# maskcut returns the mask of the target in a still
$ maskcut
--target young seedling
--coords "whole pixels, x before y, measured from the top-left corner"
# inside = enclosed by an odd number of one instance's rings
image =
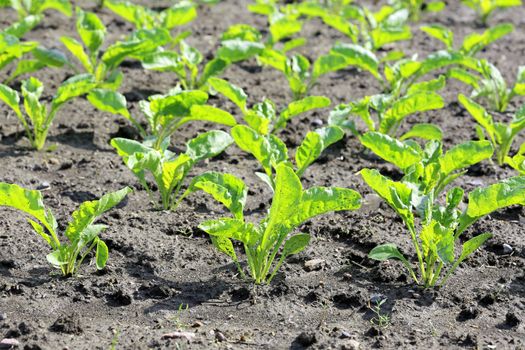
[[[467,168],[482,161],[492,157],[494,149],[489,141],[468,141],[455,146],[445,153],[442,151],[441,132],[438,128],[430,124],[419,124],[406,133],[402,139],[417,137],[432,138],[428,135],[436,134],[436,139],[428,141],[423,150],[416,141],[408,140],[403,142],[386,135],[376,132],[369,132],[360,137],[361,143],[367,148],[386,161],[396,166],[405,174],[402,181],[417,187],[419,195],[424,196],[421,200],[422,206],[429,202],[434,202],[449,184],[459,177],[465,174]],[[424,213],[424,208],[418,208],[419,213]]]
[[[387,313],[383,313],[382,309],[382,305],[387,301],[386,297],[385,299],[381,299],[376,301],[373,306],[371,301],[368,302],[368,309],[374,313],[375,315],[374,317],[369,320],[372,324],[377,326],[381,328],[386,328],[390,323],[390,317]]]
[[[28,16],[33,15],[38,15],[41,19],[45,11],[49,9],[55,10],[64,14],[65,16],[70,17],[72,14],[72,8],[71,3],[67,0],[4,0],[0,2],[0,7],[10,6],[17,11],[20,20]]]
[[[276,170],[276,189],[268,215],[258,224],[253,224],[245,221],[243,211],[246,198],[246,189],[243,182],[232,175],[225,174],[203,175],[202,181],[196,181],[192,186],[197,190],[203,190],[227,207],[234,217],[211,220],[202,223],[198,226],[212,237],[212,242],[218,250],[228,255],[237,265],[242,276],[244,273],[238,262],[237,253],[231,240],[240,241],[243,245],[247,260],[249,273],[255,284],[269,284],[272,280],[287,257],[300,252],[306,248],[310,241],[310,235],[303,233],[288,236],[304,222],[316,216],[333,211],[350,210],[357,210],[360,206],[360,195],[355,191],[350,189],[331,187],[313,187],[304,191],[299,178],[291,168],[284,164],[279,164]]]
[[[431,200],[427,197],[427,202],[421,202],[421,193],[411,182],[401,181],[394,181],[380,174],[377,170],[363,169],[360,173],[367,184],[397,212],[405,224],[410,234],[413,246],[417,256],[417,266],[419,274],[415,272],[410,262],[398,249],[395,245],[390,243],[377,246],[369,254],[369,258],[381,261],[392,259],[400,260],[407,269],[412,279],[418,284],[428,288],[438,286],[443,286],[459,265],[488,239],[493,236],[489,233],[485,233],[475,236],[463,243],[459,258],[455,253],[455,243],[466,229],[481,218],[495,211],[508,206],[525,203],[525,177],[516,177],[504,180],[490,186],[476,189],[469,194],[467,208],[463,210],[458,209],[464,197],[464,191],[458,187],[453,188],[447,192],[445,206],[440,205],[436,199]],[[421,218],[421,228],[417,230],[414,212],[415,208],[424,206]]]
[[[505,163],[507,164],[520,173],[520,175],[525,175],[525,143],[520,146],[520,147],[518,151],[513,157],[507,156],[505,158]]]
[[[514,87],[510,88],[500,72],[494,65],[484,60],[479,60],[475,66],[471,66],[471,71],[464,68],[453,68],[448,72],[449,77],[456,79],[470,86],[473,90],[470,97],[475,100],[481,100],[487,103],[488,107],[493,110],[501,112],[505,112],[512,99],[518,95],[525,96],[525,66],[519,67]]]
[[[234,63],[247,60],[260,54],[265,49],[265,45],[262,41],[262,35],[257,29],[249,25],[243,24],[236,24],[229,27],[221,36],[221,44],[216,54],[217,58],[224,60],[231,63]]]
[[[341,32],[350,38],[354,44],[358,44],[369,50],[375,52],[388,44],[399,41],[408,40],[412,38],[411,29],[407,24],[410,14],[406,8],[397,9],[392,6],[383,6],[377,12],[373,12],[364,6],[358,6],[351,4],[332,7],[310,2],[304,2],[297,5],[297,11],[302,14],[311,17],[318,17],[322,19],[325,24]],[[401,52],[395,52],[395,56],[399,56]]]
[[[203,55],[195,48],[190,46],[182,39],[179,44],[180,52],[172,51],[157,51],[145,56],[142,60],[142,64],[144,68],[163,72],[172,72],[176,74],[184,90],[207,90],[207,83],[209,78],[220,75],[228,66],[230,62],[224,59],[218,58],[214,58],[208,61],[201,72],[198,71],[203,60]]]
[[[105,51],[103,55],[100,55],[100,50],[104,42],[106,35],[106,28],[100,19],[94,13],[82,11],[79,7],[76,11],[77,18],[76,25],[77,31],[82,42],[78,41],[72,37],[64,36],[60,39],[64,45],[81,64],[84,71],[95,76],[100,88],[112,90],[116,90],[120,87],[123,77],[122,73],[118,68],[124,59],[128,58],[141,59],[152,52],[154,52],[162,45],[168,43],[171,39],[168,31],[161,29],[144,29],[134,32],[130,37],[123,41],[117,42],[109,46]],[[75,71],[80,71],[75,66]]]
[[[198,136],[186,143],[186,152],[177,155],[167,149],[170,143],[169,137],[163,140],[160,149],[152,147],[151,142],[146,141],[142,143],[122,138],[111,139],[111,144],[122,158],[127,167],[131,170],[148,193],[153,203],[159,203],[154,198],[146,177],[147,172],[151,173],[160,194],[160,202],[163,210],[175,210],[182,199],[178,197],[186,177],[195,164],[203,160],[217,156],[233,143],[232,137],[223,131],[209,131]]]
[[[431,89],[440,88],[444,84],[443,77],[427,83],[420,83],[414,86],[422,88],[420,89],[411,89],[407,95],[396,99],[393,95],[380,95],[368,96],[358,101],[340,105],[330,113],[329,122],[330,125],[336,125],[350,130],[354,135],[359,136],[360,134],[354,120],[356,117],[362,119],[369,131],[378,131],[386,135],[395,136],[404,119],[413,114],[427,111],[440,109],[444,107],[444,101],[442,97]],[[419,135],[423,135],[432,128],[426,127],[419,132]],[[433,139],[436,132],[434,131],[427,136]],[[377,118],[373,118],[372,112],[375,112]],[[428,88],[431,90],[424,90]]]
[[[274,170],[281,162],[292,166],[285,143],[274,134],[285,127],[287,123],[293,117],[311,110],[328,106],[331,102],[328,98],[311,96],[299,101],[292,102],[278,115],[276,107],[272,101],[266,100],[254,106],[250,109],[247,108],[247,96],[242,89],[224,80],[213,78],[209,82],[214,89],[228,98],[240,108],[244,119],[248,125],[237,125],[232,128],[231,135],[240,149],[251,154],[261,163],[264,173],[256,173],[261,179],[273,189],[275,188]],[[295,154],[296,173],[300,178],[309,166],[317,159],[326,148],[343,138],[344,133],[338,126],[331,126],[308,132]]]
[[[446,7],[446,3],[443,1],[412,0],[411,0],[391,0],[390,3],[394,8],[399,9],[404,9],[408,10],[409,14],[411,20],[416,22],[420,20],[423,13],[430,12],[440,12]]]
[[[270,1],[258,0],[253,4],[249,4],[248,7],[249,11],[258,14],[266,16],[268,19],[268,28],[269,36],[265,43],[266,48],[273,49],[283,53],[303,45],[306,43],[306,39],[302,38],[293,38],[294,35],[300,33],[302,29],[303,23],[299,18],[302,14],[297,11],[295,5],[285,5],[281,6],[275,1]],[[286,41],[279,50],[276,46],[285,39]]]
[[[197,11],[196,4],[191,1],[182,1],[161,11],[156,11],[149,8],[128,1],[110,0],[104,0],[104,6],[127,21],[131,22],[137,29],[157,29],[161,28],[170,31],[176,27],[180,27],[193,21],[197,16]],[[187,32],[181,35],[188,36]],[[178,40],[175,36],[174,41]]]
[[[496,159],[499,165],[503,165],[508,155],[513,142],[516,137],[525,127],[525,104],[517,111],[509,124],[505,124],[501,122],[494,122],[493,118],[483,107],[464,95],[460,94],[458,98],[459,101],[471,115],[478,124],[476,129],[479,138],[483,140],[486,135],[495,149]]]
[[[429,25],[420,27],[421,30],[430,36],[440,41],[444,44],[447,51],[451,53],[457,53],[469,57],[474,57],[481,51],[494,42],[514,31],[514,25],[507,23],[499,24],[486,30],[482,34],[474,32],[468,35],[463,39],[463,43],[459,49],[454,48],[454,33],[449,29],[441,25]]]
[[[310,91],[316,84],[319,78],[325,74],[343,69],[351,65],[346,58],[340,55],[331,53],[319,56],[312,64],[307,58],[300,54],[295,54],[289,57],[284,54],[272,49],[265,49],[258,57],[260,61],[264,64],[272,67],[283,73],[288,81],[291,92],[295,101],[299,100],[309,95]]]
[[[95,88],[97,84],[93,76],[88,74],[74,76],[67,80],[60,85],[48,109],[40,100],[44,89],[43,84],[37,79],[32,77],[22,83],[21,93],[24,99],[24,103],[25,115],[21,110],[19,105],[20,99],[18,92],[0,83],[0,100],[6,104],[13,110],[23,126],[27,137],[32,148],[36,150],[43,150],[49,130],[60,108],[72,99],[86,94]]]
[[[131,192],[131,188],[125,188],[115,192],[104,195],[98,200],[90,201],[82,203],[77,211],[72,214],[72,219],[69,223],[64,234],[68,242],[60,242],[57,222],[52,212],[44,207],[42,194],[38,191],[25,189],[15,184],[0,183],[0,206],[10,207],[21,211],[27,214],[32,218],[28,220],[34,230],[52,249],[52,253],[47,255],[48,262],[54,267],[60,269],[63,276],[69,276],[77,273],[85,259],[94,248],[96,267],[99,270],[104,268],[109,257],[108,248],[99,235],[108,226],[94,223],[100,216],[117,205]]]
[[[498,10],[511,7],[522,6],[522,0],[461,0],[461,2],[475,11],[479,17],[482,24],[486,26],[489,18],[492,14]]]

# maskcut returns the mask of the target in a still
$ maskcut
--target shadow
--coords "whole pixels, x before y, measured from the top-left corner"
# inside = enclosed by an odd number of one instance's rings
[[[58,277],[50,275],[50,266],[36,267],[28,271],[31,276],[28,278],[22,279],[19,283],[27,287],[31,288],[40,286],[50,282]]]
[[[82,203],[86,201],[91,201],[97,199],[97,196],[89,192],[85,191],[65,191],[61,193],[59,193],[63,196],[67,197],[76,203]]]
[[[512,280],[509,286],[509,293],[515,295],[519,296],[521,298],[525,298],[525,273],[521,276],[519,276]]]
[[[15,146],[15,144],[25,137],[25,132],[22,131],[18,131],[11,134],[3,135],[2,139],[1,137],[0,139],[0,143],[4,145],[11,146]],[[28,143],[29,145],[29,140]]]
[[[61,134],[48,137],[48,143],[55,142],[68,145],[75,148],[87,150],[92,151],[96,151],[107,152],[106,150],[100,149],[95,145],[94,140],[94,131],[81,132],[77,132],[70,129],[65,132]]]
[[[128,103],[131,102],[138,102],[142,100],[145,100],[151,96],[157,94],[161,94],[161,92],[156,90],[146,89],[134,88],[130,91],[122,93],[125,97]]]

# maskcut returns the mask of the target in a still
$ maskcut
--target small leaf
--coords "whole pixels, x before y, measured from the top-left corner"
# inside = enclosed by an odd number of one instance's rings
[[[219,130],[215,130],[200,134],[186,144],[187,149],[186,154],[192,158],[196,162],[205,159],[214,157],[222,152],[234,142],[231,136],[225,132]]]
[[[96,254],[96,266],[98,270],[102,270],[106,265],[109,255],[109,251],[107,246],[104,241],[100,240],[102,239],[97,239]]]
[[[377,58],[374,53],[360,46],[355,44],[338,43],[332,48],[331,53],[338,54],[344,57],[348,65],[353,65],[358,67],[371,73],[375,78],[379,79],[380,77],[378,70],[379,62]]]
[[[431,124],[423,123],[413,125],[411,129],[400,137],[401,141],[411,138],[419,138],[427,140],[433,140],[442,141],[442,130],[438,126]]]
[[[310,235],[306,234],[296,234],[288,239],[285,243],[282,251],[282,255],[286,257],[291,255],[296,254],[302,251],[307,247],[310,242]]]
[[[401,169],[404,170],[416,163],[420,162],[422,160],[422,156],[419,152],[409,145],[384,134],[376,132],[369,132],[360,137],[360,140],[363,145],[373,151],[377,155],[383,159],[395,165]]]
[[[246,106],[247,96],[245,92],[240,88],[232,84],[225,80],[217,78],[210,78],[209,83],[213,88],[215,90],[223,95],[229,99],[240,108],[243,113],[247,112],[246,111]]]
[[[94,89],[88,94],[87,98],[90,103],[95,107],[102,111],[124,116],[126,119],[130,120],[131,118],[130,114],[127,108],[127,103],[125,97],[121,94],[115,91],[102,89]]]
[[[402,261],[405,265],[409,265],[409,263],[405,257],[400,252],[395,244],[387,243],[389,244],[385,244],[377,246],[370,251],[368,257],[372,259],[380,261],[384,261],[390,259],[396,259]]]

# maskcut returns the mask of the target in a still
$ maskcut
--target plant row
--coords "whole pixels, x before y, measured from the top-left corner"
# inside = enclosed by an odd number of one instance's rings
[[[404,176],[397,182],[372,169],[361,169],[360,176],[403,219],[414,249],[415,266],[393,243],[375,247],[368,256],[374,260],[399,259],[415,282],[427,288],[444,284],[460,263],[492,236],[486,232],[464,242],[458,255],[455,247],[461,235],[475,222],[493,212],[509,206],[525,204],[525,176],[513,177],[469,192],[466,206],[464,189],[452,185],[470,166],[495,159],[500,166],[507,164],[525,175],[525,145],[511,156],[514,139],[525,126],[525,106],[514,111],[510,123],[496,122],[490,113],[506,111],[517,96],[525,95],[525,67],[519,67],[515,82],[509,86],[495,66],[476,54],[515,29],[511,24],[500,24],[466,36],[460,47],[454,46],[453,32],[440,25],[421,26],[420,30],[443,43],[443,48],[422,59],[383,47],[412,37],[411,23],[419,19],[425,10],[440,11],[445,3],[397,0],[374,11],[347,1],[308,1],[286,5],[271,1],[256,1],[248,10],[268,17],[268,28],[262,31],[245,24],[235,24],[222,33],[219,47],[210,60],[186,41],[191,32],[177,30],[197,17],[198,2],[182,1],[159,12],[124,1],[106,0],[100,4],[133,24],[137,29],[123,41],[106,43],[106,27],[95,13],[76,8],[77,38],[63,37],[59,39],[75,61],[59,51],[46,49],[35,43],[21,38],[41,21],[44,9],[56,9],[71,16],[70,4],[63,0],[22,2],[11,0],[4,3],[18,10],[20,20],[0,33],[0,69],[16,63],[6,84],[0,84],[0,99],[11,108],[23,126],[32,149],[44,150],[48,132],[63,105],[83,95],[97,109],[123,117],[137,129],[140,139],[113,138],[110,143],[150,197],[155,208],[174,211],[185,198],[201,190],[226,207],[232,216],[205,221],[198,226],[210,236],[212,244],[236,263],[242,276],[247,272],[256,284],[270,283],[287,256],[301,252],[310,242],[309,234],[294,232],[305,221],[328,212],[359,209],[362,197],[353,189],[332,187],[302,188],[301,177],[329,146],[343,139],[346,133],[358,138],[366,149],[400,169]],[[126,188],[82,204],[61,236],[54,215],[44,206],[41,193],[3,182],[0,186],[0,205],[20,209],[33,218],[28,221],[53,251],[46,258],[65,275],[73,275],[94,249],[97,269],[105,268],[109,250],[99,235],[107,227],[95,223],[98,217],[120,203],[132,190]],[[279,134],[295,116],[331,106],[330,98],[310,95],[322,75],[352,67],[372,75],[381,85],[380,93],[336,106],[329,114],[329,125],[307,133],[292,157]],[[186,180],[195,164],[223,152],[233,144],[256,159],[262,171],[255,173],[273,192],[272,204],[266,216],[256,224],[246,220],[243,212],[248,192],[245,182],[231,174],[205,172]],[[474,117],[478,139],[464,142],[444,151],[442,130],[435,124],[418,123],[402,134],[403,122],[410,115],[444,108],[445,102],[440,93],[453,78],[472,88],[470,96],[459,94],[458,101]],[[281,72],[287,80],[294,100],[282,107],[267,98],[252,104],[243,89],[220,77],[230,65],[250,59]],[[175,74],[180,84],[163,95],[154,95],[138,103],[143,117],[131,114],[124,96],[118,91],[125,76],[119,68],[125,60],[139,60],[144,68]],[[294,50],[307,43],[300,35],[304,22],[316,18],[347,36],[349,42],[336,42],[328,53],[311,61]],[[33,77],[22,81],[20,93],[7,85],[22,74],[32,73],[47,66],[71,68],[76,74],[62,83],[49,104],[43,103],[43,83]],[[186,151],[176,154],[170,150],[171,139],[183,124],[198,121],[212,122],[230,130],[209,130],[186,142]],[[494,2],[464,1],[478,11],[484,24],[496,6],[521,6],[521,1]],[[207,103],[211,93],[229,99],[239,110],[230,112]],[[237,256],[243,251],[247,264],[241,264]],[[152,179],[158,190],[150,188]],[[240,241],[242,249],[233,244]]]

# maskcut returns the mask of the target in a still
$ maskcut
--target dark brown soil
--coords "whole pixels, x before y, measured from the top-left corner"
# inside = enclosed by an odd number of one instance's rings
[[[283,348],[352,349],[359,348],[412,349],[525,349],[525,242],[523,226],[524,208],[512,207],[477,223],[465,234],[466,238],[489,230],[495,237],[464,263],[441,291],[418,290],[397,262],[377,264],[365,256],[377,243],[396,242],[404,252],[411,252],[408,235],[401,222],[386,205],[374,206],[370,190],[355,173],[364,167],[377,167],[386,174],[397,175],[395,168],[364,156],[359,142],[351,136],[330,148],[306,173],[302,184],[344,186],[356,189],[368,200],[361,211],[328,215],[312,221],[301,229],[314,235],[309,249],[287,261],[271,286],[255,288],[239,279],[235,266],[212,247],[206,235],[197,229],[198,222],[223,214],[223,209],[204,196],[194,196],[185,201],[176,212],[153,211],[146,194],[109,145],[111,137],[125,134],[126,122],[96,110],[85,100],[79,98],[62,110],[51,131],[49,145],[57,144],[56,151],[39,153],[27,151],[18,121],[5,105],[0,104],[0,181],[36,188],[46,181],[45,202],[63,226],[73,210],[82,202],[130,184],[137,189],[123,207],[105,215],[102,221],[111,227],[102,234],[110,249],[108,269],[99,273],[86,264],[78,277],[63,279],[52,272],[44,257],[48,251],[20,213],[3,209],[0,221],[0,338],[15,338],[23,349],[107,349],[114,343],[117,349],[175,349],[184,348],[279,349]],[[248,13],[243,0],[224,0],[219,5],[201,10],[199,20],[189,26],[194,33],[190,41],[207,55],[215,51],[220,33],[233,23],[243,22],[264,29],[265,18]],[[281,106],[291,98],[284,78],[271,68],[259,68],[254,60],[230,67],[224,77],[246,89],[252,104],[267,96]],[[523,7],[497,14],[490,23],[512,22],[517,30],[481,53],[499,67],[507,80],[512,81],[525,53],[525,12]],[[254,174],[258,163],[232,146],[225,154],[193,170],[195,174],[208,170],[228,171],[244,179],[250,187],[248,212],[267,210],[271,194]],[[408,124],[423,120],[439,124],[444,129],[446,146],[475,137],[473,120],[454,102],[457,94],[466,88],[451,82],[444,94],[448,104],[445,109],[409,119]],[[334,105],[380,91],[378,85],[367,73],[347,70],[323,77],[312,93],[331,97]],[[123,92],[131,102],[132,112],[139,116],[137,101],[157,92],[165,92],[176,84],[175,76],[142,70],[138,64],[126,64]],[[422,23],[440,23],[451,27],[458,41],[466,34],[478,29],[472,12],[450,0],[446,12],[426,17]],[[60,48],[59,36],[74,33],[74,22],[50,11],[47,19],[26,37],[41,41],[45,46]],[[328,51],[333,42],[346,39],[314,19],[304,27],[310,45],[301,50],[311,58]],[[486,163],[473,169],[456,183],[468,190],[511,176],[511,170]],[[293,121],[280,135],[293,150],[308,131],[321,119],[325,124],[329,109]],[[132,27],[104,9],[98,12],[109,30],[109,43],[132,31]],[[411,54],[425,55],[440,46],[417,31],[412,42],[398,45]],[[65,70],[45,70],[34,74],[45,82],[47,96],[51,96],[59,83],[72,73]],[[391,318],[386,328],[372,325],[368,302],[386,297],[382,312]],[[193,123],[174,137],[174,147],[179,147],[188,139],[212,126]],[[162,336],[178,330],[197,333],[192,342]],[[1,9],[0,27],[6,26],[14,17],[14,11]],[[323,259],[319,270],[305,271],[306,260]],[[209,101],[236,114],[232,105],[217,97]],[[513,252],[504,255],[503,244],[511,245]],[[93,9],[90,2],[82,7]],[[8,72],[0,74],[2,81]]]

